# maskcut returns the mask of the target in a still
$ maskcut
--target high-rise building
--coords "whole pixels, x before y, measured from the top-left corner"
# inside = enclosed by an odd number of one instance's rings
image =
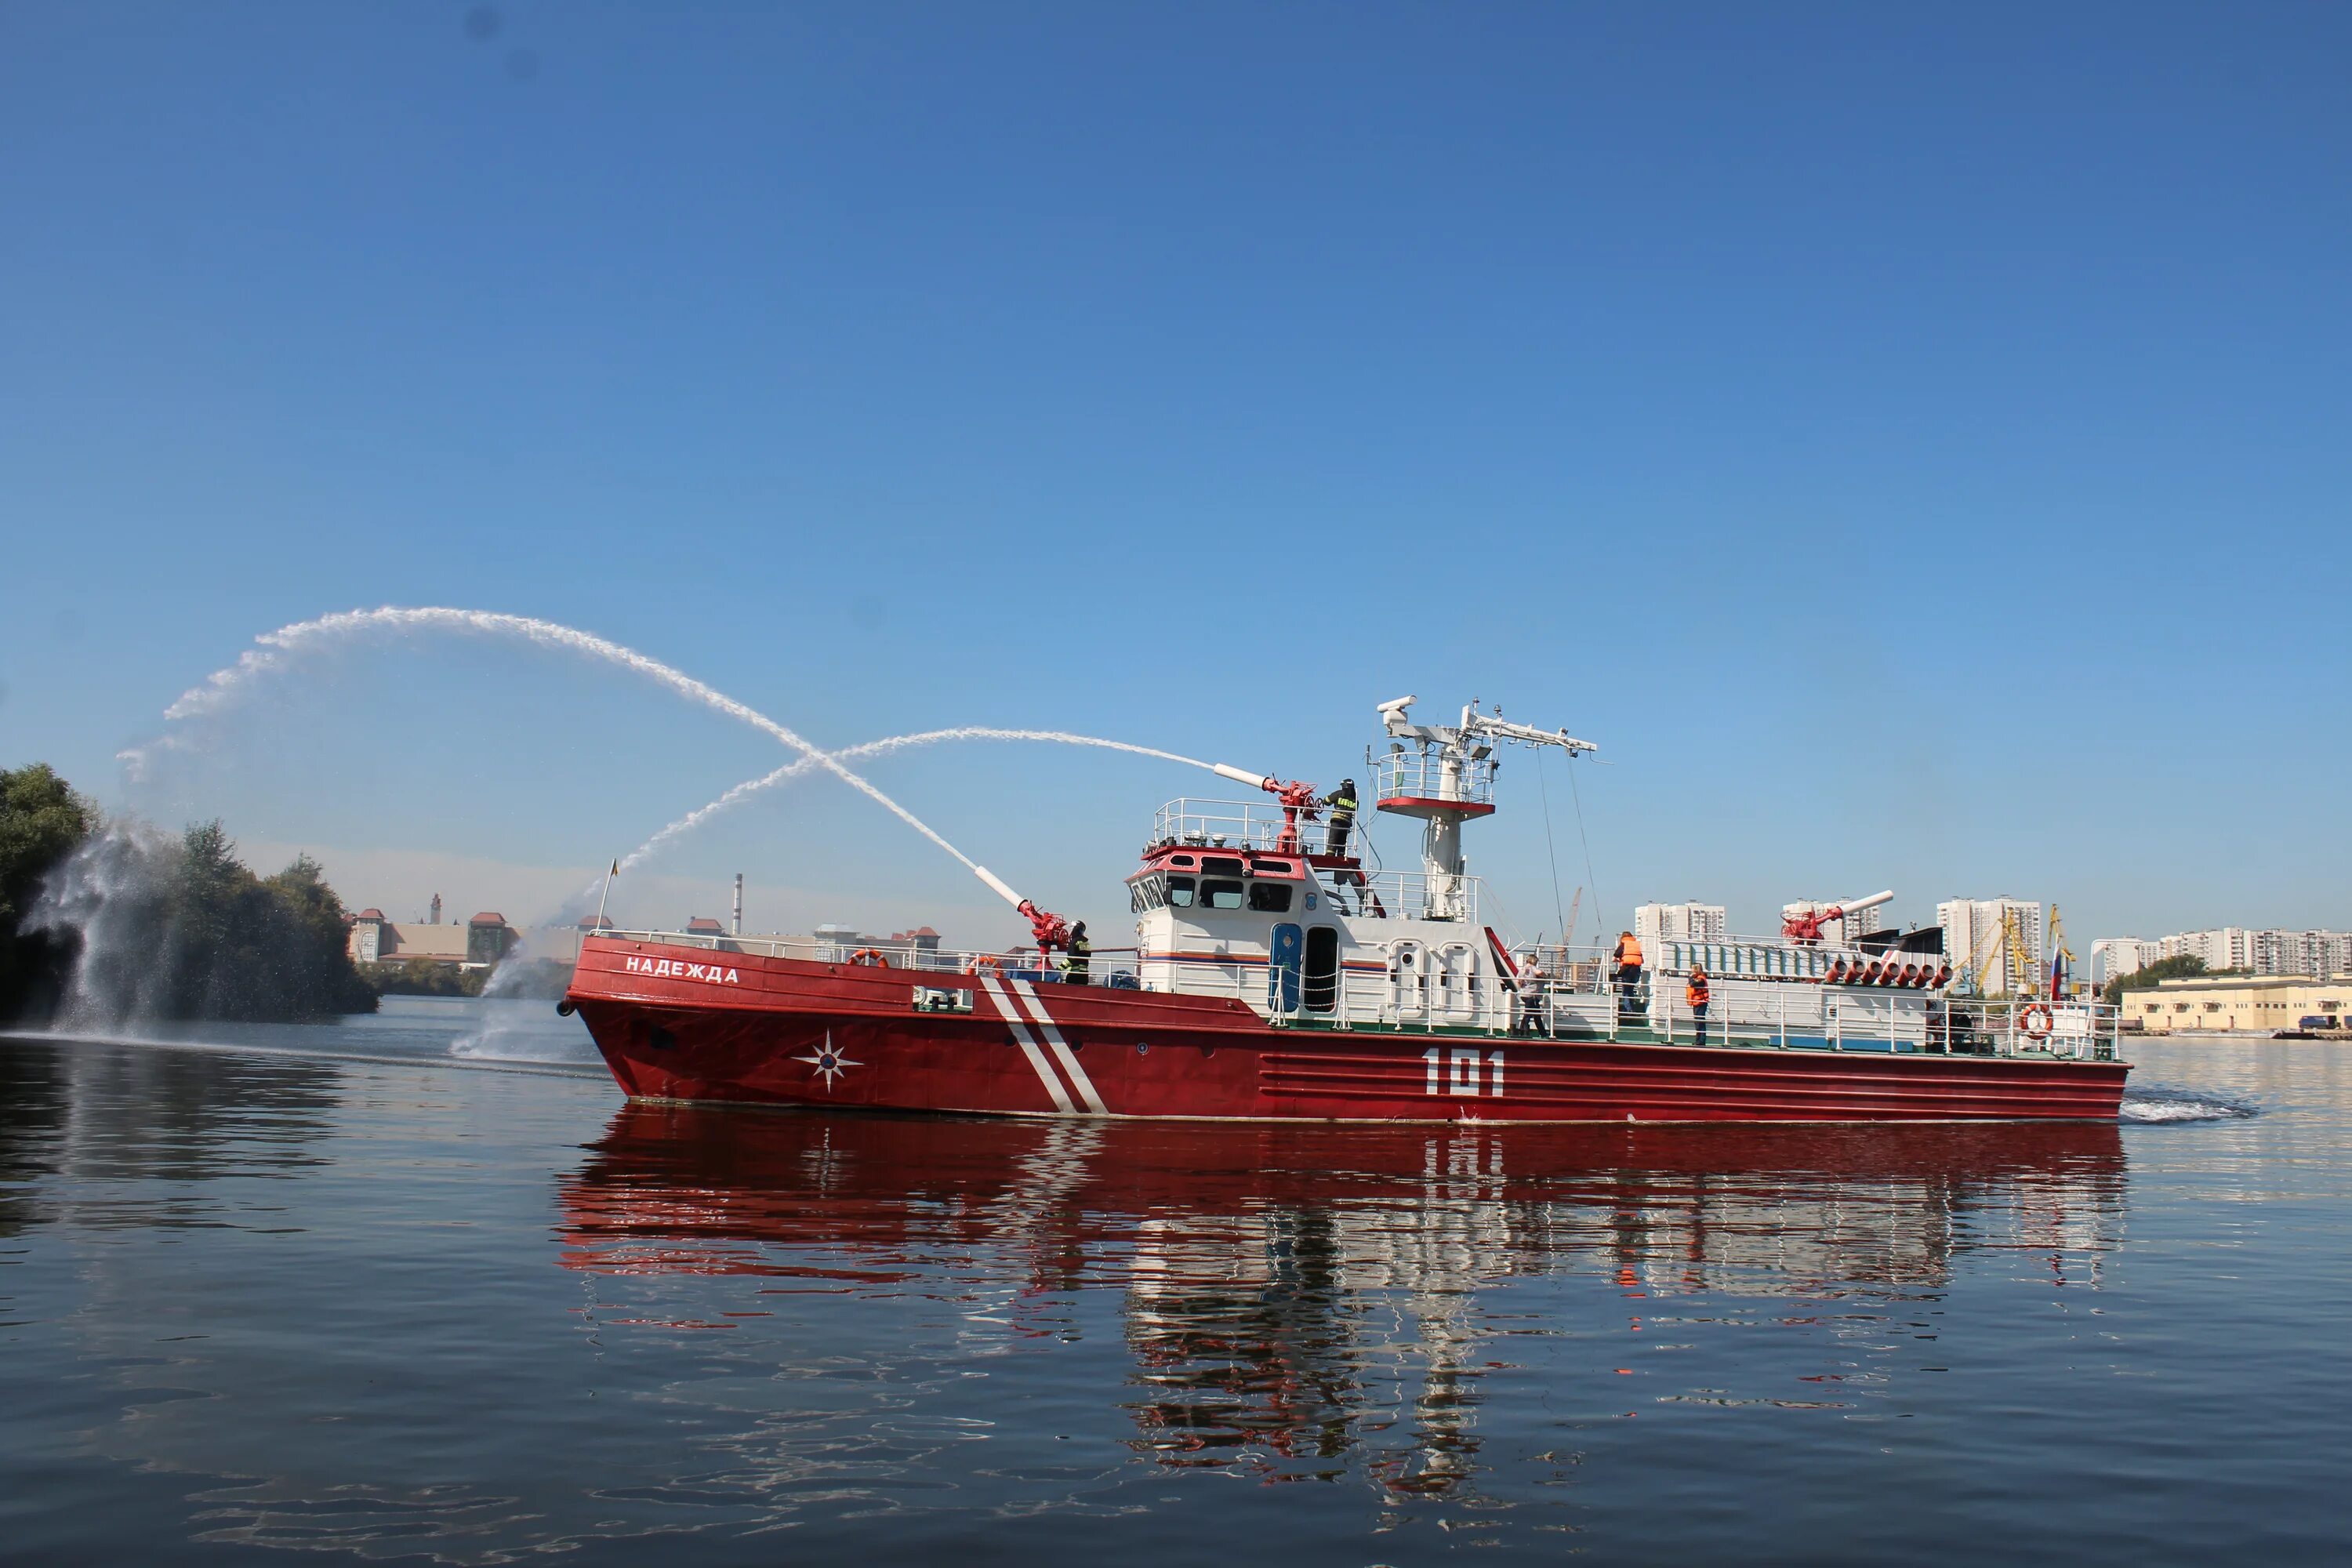
[[[2163,956],[2161,942],[2126,937],[2123,939],[2101,939],[2092,942],[2090,959],[2093,981],[2101,984],[2147,967]]]
[[[2200,959],[2209,972],[2239,972],[2267,976],[2307,975],[2323,978],[2352,972],[2352,932],[2321,930],[2256,929],[2224,927],[2180,932],[2161,939],[2157,944],[2159,957],[2192,956]]]
[[[1635,910],[1634,930],[1638,939],[1646,945],[1667,941],[1720,942],[1727,935],[1727,912],[1724,906],[1705,905],[1694,901],[1676,904],[1648,903]]]
[[[2043,983],[2043,911],[2042,904],[2006,897],[1984,900],[1954,899],[1937,904],[1937,921],[1945,934],[1946,951],[1956,969],[1983,995],[2011,995],[2038,991]],[[2002,936],[2005,916],[2016,925],[2024,952],[2027,973],[2018,973],[2018,962]]]
[[[2201,961],[2208,971],[2242,971],[2252,967],[2252,933],[2243,928],[2227,927],[2176,933],[2160,940],[2161,957],[2192,956]]]

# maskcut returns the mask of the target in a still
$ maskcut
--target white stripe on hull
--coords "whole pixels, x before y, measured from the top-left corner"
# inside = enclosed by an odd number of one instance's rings
[[[993,973],[983,972],[981,978],[998,1011],[1007,1022],[1017,1043],[1049,1095],[1058,1114],[1072,1114],[1076,1109],[1066,1090],[1024,1020],[1022,1013],[1007,993],[1003,980]]]
[[[1016,978],[1008,982],[1025,1003],[1028,1010],[1041,1029],[1055,1057],[1066,1073],[1087,1108],[1095,1114],[1108,1114],[1108,1109],[1088,1075],[1082,1067],[1048,1013],[1032,982]]]

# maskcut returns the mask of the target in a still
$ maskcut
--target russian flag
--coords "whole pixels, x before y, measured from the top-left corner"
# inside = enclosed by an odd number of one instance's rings
[[[2063,952],[2053,952],[2051,959],[2048,995],[2051,1000],[2059,1000],[2063,995],[2063,990],[2065,974]]]

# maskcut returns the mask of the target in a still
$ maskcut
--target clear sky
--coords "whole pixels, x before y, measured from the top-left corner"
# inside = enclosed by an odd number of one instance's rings
[[[380,640],[282,671],[136,789],[115,761],[180,693],[271,627],[358,605],[453,604],[552,618],[646,650],[826,743],[964,722],[1074,728],[1328,783],[1360,768],[1375,702],[1413,691],[1435,712],[1476,697],[1601,743],[1576,773],[1600,905],[1612,927],[1643,898],[1706,897],[1752,929],[1786,899],[1897,888],[1908,921],[1956,892],[2060,900],[2074,940],[2217,923],[2352,926],[2347,500],[2352,492],[2352,8],[2317,5],[498,5],[0,4],[0,765],[47,759],[107,802],[176,822],[218,813],[258,856],[313,848],[351,901],[410,915],[428,892],[526,919],[667,820],[783,759],[775,742],[624,676],[478,639]],[[755,926],[928,921],[971,940],[1013,934],[953,862],[840,784],[809,779],[713,823],[615,900],[639,919],[715,912],[743,869]],[[1041,900],[1120,928],[1122,877],[1159,802],[1206,776],[1108,754],[971,745],[877,763],[874,779]],[[1546,800],[1564,890],[1589,880],[1564,765],[1517,761],[1469,847],[1524,934],[1556,927]]]

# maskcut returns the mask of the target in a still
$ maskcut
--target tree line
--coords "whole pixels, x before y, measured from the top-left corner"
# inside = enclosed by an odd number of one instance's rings
[[[344,908],[318,863],[305,855],[267,879],[247,868],[219,820],[193,825],[175,839],[129,819],[110,820],[45,763],[0,773],[0,1020],[45,1020],[69,1004],[102,1024],[140,1019],[289,1021],[376,1010],[379,996],[349,959]]]
[[[2193,954],[2181,954],[2158,960],[2137,970],[2107,981],[2103,991],[2103,999],[2109,1004],[2118,1004],[2128,991],[2154,988],[2162,980],[2207,975],[2209,972],[2205,960]]]

